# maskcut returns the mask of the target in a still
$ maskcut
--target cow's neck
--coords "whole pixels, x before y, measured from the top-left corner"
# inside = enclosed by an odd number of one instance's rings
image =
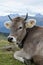
[[[23,48],[25,41],[27,38],[28,34],[35,30],[39,29],[39,27],[35,26],[34,27],[30,29],[31,28],[27,28],[26,30],[26,34],[21,42],[22,43],[18,43],[19,48]]]

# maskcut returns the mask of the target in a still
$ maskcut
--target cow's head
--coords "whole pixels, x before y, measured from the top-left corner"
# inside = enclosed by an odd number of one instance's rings
[[[28,15],[27,13],[25,18],[19,17],[17,17],[12,19],[10,18],[12,17],[8,16],[11,22],[6,22],[3,24],[7,27],[5,28],[9,28],[10,30],[11,31],[9,37],[8,35],[8,40],[9,42],[13,42],[20,43],[23,39],[26,34],[26,30],[27,28],[31,28],[36,25],[36,20],[32,19],[29,19],[27,22]]]

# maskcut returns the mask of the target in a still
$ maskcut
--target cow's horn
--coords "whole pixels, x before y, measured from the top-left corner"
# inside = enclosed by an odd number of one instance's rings
[[[27,20],[28,17],[28,13],[27,13],[25,18],[24,21]]]
[[[9,19],[12,21],[12,19],[8,14]]]

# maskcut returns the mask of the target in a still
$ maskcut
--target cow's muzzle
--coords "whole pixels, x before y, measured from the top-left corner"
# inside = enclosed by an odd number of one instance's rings
[[[9,42],[13,42],[16,43],[16,38],[12,36],[8,36],[8,40]]]

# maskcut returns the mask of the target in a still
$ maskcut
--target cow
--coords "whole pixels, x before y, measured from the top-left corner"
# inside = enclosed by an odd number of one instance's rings
[[[34,62],[35,63],[37,64],[35,65],[43,65],[43,27],[37,26],[36,25],[36,20],[34,19],[29,19],[28,21],[28,15],[27,13],[25,17],[16,17],[12,19],[10,16],[8,16],[10,20],[10,22],[5,22],[4,24],[6,28],[10,29],[10,35],[8,37],[8,41],[14,43],[16,44],[14,45],[18,45],[18,47],[22,48],[20,50],[15,52],[14,54],[14,58],[24,63],[25,61],[25,64],[29,65],[27,64],[29,63],[25,60],[29,60],[30,62],[31,58]],[[31,63],[29,64],[31,65]]]

